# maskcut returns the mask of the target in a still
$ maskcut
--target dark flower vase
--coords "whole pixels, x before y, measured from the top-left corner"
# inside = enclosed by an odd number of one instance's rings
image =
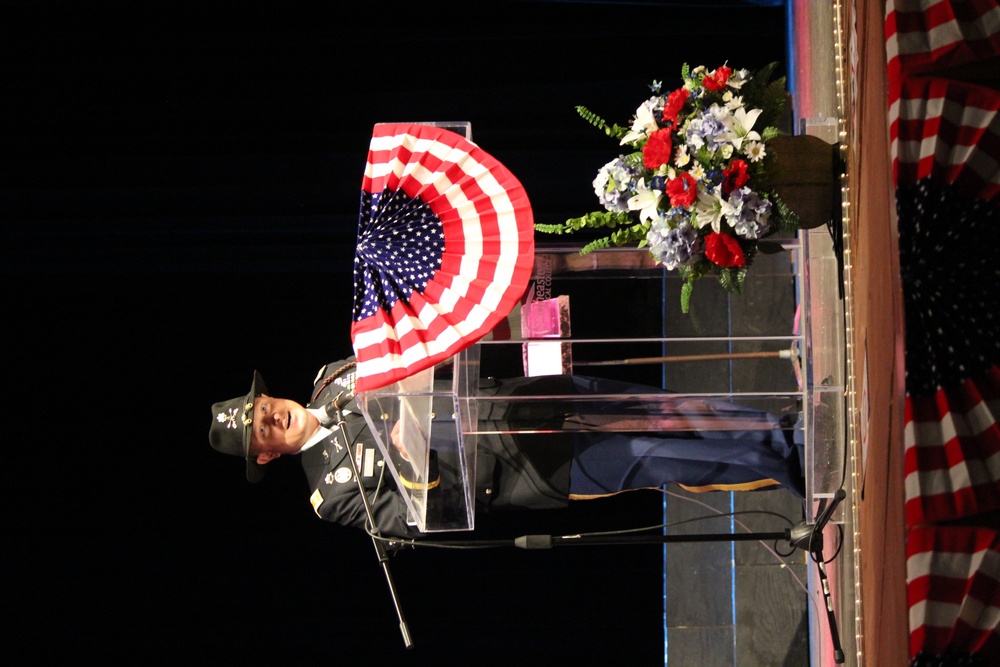
[[[837,147],[810,135],[776,137],[767,142],[768,162],[768,180],[779,197],[800,219],[802,228],[811,229],[829,224],[835,215],[839,217],[838,161]]]

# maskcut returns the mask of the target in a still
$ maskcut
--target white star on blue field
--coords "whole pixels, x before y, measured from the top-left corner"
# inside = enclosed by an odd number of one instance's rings
[[[1000,211],[988,202],[969,196],[953,184],[942,184],[930,177],[897,189],[900,259],[904,303],[906,346],[906,390],[914,396],[933,396],[938,389],[957,387],[967,379],[981,377],[1000,361],[1000,339],[996,335],[1000,309],[1000,266],[996,261],[995,250],[1000,244]]]
[[[358,238],[354,261],[354,279],[355,285],[353,315],[354,321],[359,321],[374,315],[380,308],[388,312],[400,298],[407,302],[413,291],[422,292],[431,278],[440,266],[444,245],[444,235],[441,221],[421,199],[409,197],[405,192],[386,190],[380,193],[362,192],[360,207]]]

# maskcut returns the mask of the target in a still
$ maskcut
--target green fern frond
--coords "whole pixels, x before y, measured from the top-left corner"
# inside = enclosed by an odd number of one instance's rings
[[[742,294],[746,273],[746,267],[741,267],[737,268],[721,268],[718,273],[720,286],[728,292],[733,293]]]
[[[772,62],[751,75],[750,80],[744,85],[742,92],[744,99],[756,107],[761,108],[762,112],[757,122],[764,126],[777,125],[786,101],[785,76],[771,82],[771,78],[777,66],[777,62]]]
[[[735,271],[735,276],[736,290],[738,294],[743,294],[745,281],[747,274],[747,266],[745,265]]]
[[[771,126],[767,126],[761,133],[761,141],[766,142],[783,134],[777,127]]]
[[[626,227],[620,228],[611,234],[611,241],[617,246],[622,246],[637,241],[645,241],[649,226],[644,223],[639,223]]]
[[[571,218],[561,224],[536,223],[533,228],[539,232],[559,235],[564,234],[569,234],[586,229],[614,228],[631,223],[633,219],[628,212],[593,211],[577,218]]]
[[[569,233],[573,231],[572,229],[567,229],[566,225],[562,224],[535,223],[534,229],[539,232],[559,235],[565,233]]]
[[[752,74],[754,81],[759,81],[761,85],[767,85],[773,75],[773,73],[776,68],[778,63],[776,61],[772,61]]]
[[[580,250],[579,254],[584,255],[596,250],[605,249],[611,246],[611,237],[605,237],[593,241],[587,244]]]
[[[762,92],[759,104],[762,111],[760,118],[765,125],[776,125],[779,121],[787,99],[787,93],[785,85],[785,77],[781,77],[768,85]]]
[[[604,131],[607,136],[620,140],[628,131],[628,129],[621,127],[616,124],[608,125],[606,121],[600,116],[594,113],[584,106],[576,106],[577,113],[592,126]]]
[[[732,292],[733,290],[732,277],[729,269],[723,268],[718,269],[718,277],[719,285],[727,292]]]
[[[683,314],[688,314],[690,311],[690,303],[693,290],[693,282],[689,280],[683,283],[680,296],[681,304],[681,310]]]
[[[770,199],[773,205],[778,229],[782,231],[797,231],[802,225],[802,220],[787,205],[777,194],[772,194]]]
[[[627,212],[593,211],[580,217],[568,219],[565,224],[570,227],[575,231],[586,229],[615,228],[629,223],[633,221],[632,216]]]
[[[607,124],[603,118],[592,112],[586,107],[582,105],[575,107],[577,112],[582,118],[595,127],[599,129],[604,130]]]
[[[639,168],[643,168],[643,156],[641,150],[636,152],[622,156],[622,160],[629,166]]]
[[[637,243],[639,248],[646,244],[646,235],[649,227],[648,223],[636,223],[633,217],[627,212],[594,211],[580,217],[570,219],[561,225],[538,223],[534,225],[535,230],[543,233],[558,234],[570,234],[586,229],[599,229],[606,228],[614,230],[608,236],[591,241],[581,250],[581,254],[586,254],[594,250],[607,248],[613,245],[620,246]]]

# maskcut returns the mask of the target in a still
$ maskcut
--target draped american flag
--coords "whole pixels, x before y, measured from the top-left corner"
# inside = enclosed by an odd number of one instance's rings
[[[1000,266],[994,259],[1000,244],[1000,113],[1000,93],[975,83],[947,78],[948,73],[1000,45],[1000,9],[995,2],[921,2],[896,0],[887,5],[886,29],[890,87],[889,98],[890,133],[895,177],[906,332],[907,402],[905,420],[907,518],[912,524],[963,517],[1000,508],[1000,433],[994,416],[1000,406],[1000,336],[995,335],[1000,316]]]
[[[911,653],[915,664],[946,664],[970,657],[995,665],[1000,658],[999,558],[997,533],[991,529],[934,524],[956,520],[975,524],[1000,510],[1000,341],[996,331],[1000,316],[1000,265],[995,258],[1000,246],[1000,92],[980,80],[984,72],[996,82],[995,64],[983,66],[1000,52],[1000,8],[995,0],[888,0],[885,23],[888,65],[890,138],[895,180],[905,321],[906,396],[904,427],[908,597]]]
[[[509,314],[527,288],[534,260],[533,217],[529,201],[522,185],[499,161],[459,135],[437,127],[414,124],[379,124],[374,127],[362,189],[357,246],[354,263],[355,286],[352,340],[357,356],[358,392],[383,387],[439,363],[479,340]]]

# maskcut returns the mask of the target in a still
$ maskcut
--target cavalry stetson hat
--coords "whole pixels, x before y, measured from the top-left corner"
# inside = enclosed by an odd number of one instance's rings
[[[257,463],[256,458],[250,454],[250,446],[253,418],[254,398],[268,391],[261,375],[255,370],[251,387],[246,395],[212,405],[212,421],[209,434],[210,443],[215,450],[227,454],[244,458],[247,464],[247,479],[251,482],[259,482],[267,467]]]

